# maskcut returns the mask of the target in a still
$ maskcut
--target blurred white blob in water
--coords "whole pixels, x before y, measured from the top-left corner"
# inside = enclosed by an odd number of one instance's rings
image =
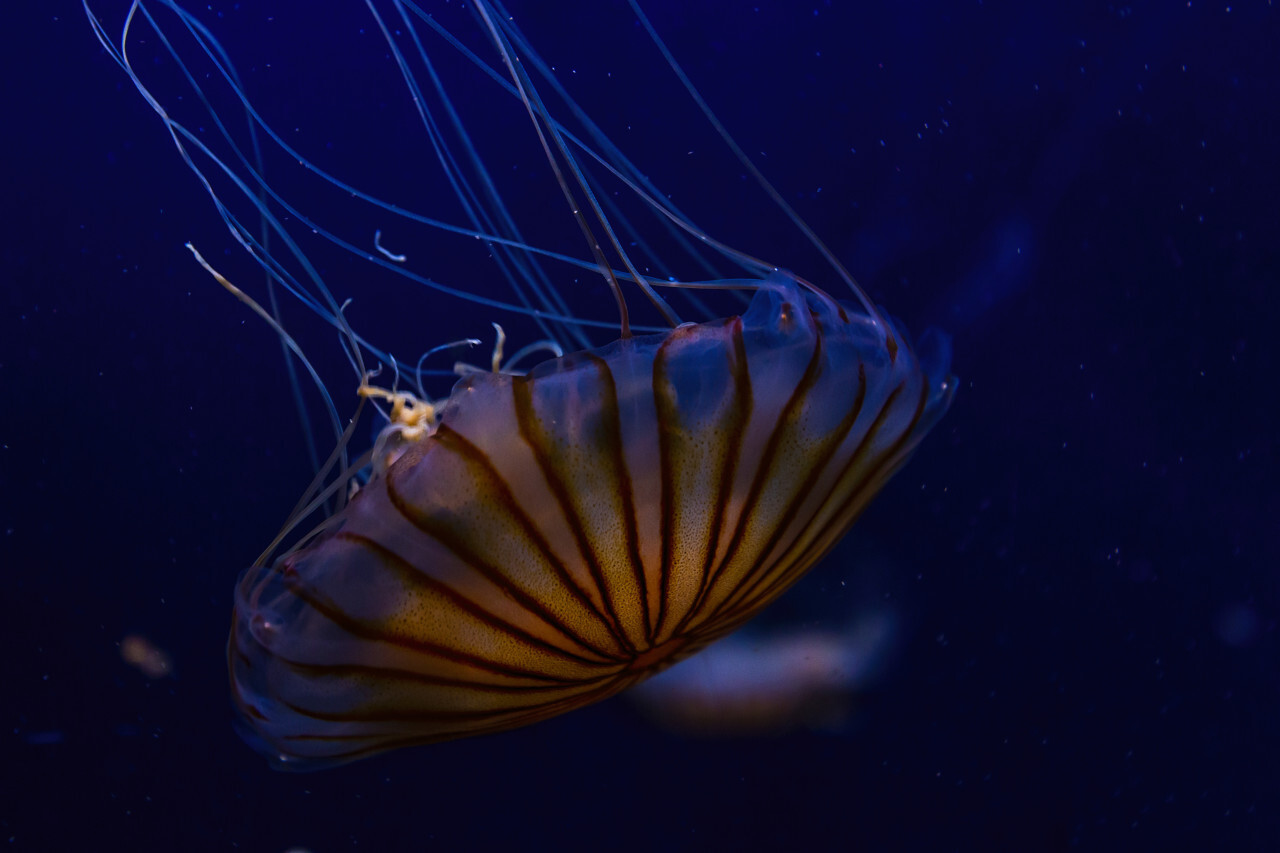
[[[850,719],[855,694],[872,683],[898,634],[893,614],[882,612],[858,617],[848,629],[839,632],[794,630],[772,633],[741,633],[719,641],[695,657],[685,661],[635,687],[627,694],[658,724],[680,732],[704,736],[750,736],[778,733],[798,727],[838,730]]]
[[[172,660],[169,654],[141,635],[127,635],[120,642],[120,653],[123,661],[143,673],[147,678],[156,679],[174,676]]]

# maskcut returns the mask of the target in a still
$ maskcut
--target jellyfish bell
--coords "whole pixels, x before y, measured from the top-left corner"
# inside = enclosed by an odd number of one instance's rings
[[[876,328],[842,319],[839,312],[783,280],[763,286],[743,316],[640,337],[544,362],[524,376],[475,372],[459,382],[432,430],[362,489],[319,539],[244,574],[238,587],[230,656],[237,703],[282,762],[347,761],[394,747],[515,727],[609,696],[733,631],[788,587],[831,548],[937,417],[948,393],[941,377],[930,376],[905,346],[891,359]]]
[[[304,154],[266,118],[212,33],[176,3],[134,3],[117,42],[90,11],[98,36],[161,118],[236,239],[268,277],[340,334],[363,400],[385,423],[371,449],[349,459],[357,418],[343,425],[336,400],[271,298],[256,299],[200,261],[271,326],[325,399],[337,446],[272,546],[238,580],[228,656],[234,702],[252,742],[280,768],[312,770],[404,746],[514,728],[611,696],[734,631],[801,577],[835,545],[949,405],[954,386],[945,338],[927,334],[916,347],[865,295],[726,133],[634,3],[634,17],[743,168],[827,260],[852,293],[849,301],[706,234],[666,198],[580,108],[498,2],[473,2],[480,47],[411,3],[367,4],[461,217],[453,221],[386,201]],[[442,304],[455,299],[515,321],[540,361],[525,370],[523,348],[505,360],[502,329],[487,368],[470,363],[445,395],[428,394],[429,358],[405,362],[357,331],[317,255],[333,250],[372,271],[414,282]],[[539,242],[543,222],[517,222],[439,70],[447,55],[521,112],[564,220],[586,248],[580,255]],[[349,238],[343,217],[307,207],[269,176],[270,151],[292,161],[320,186],[373,217],[473,245],[506,290],[462,288],[423,272],[416,252],[439,253],[434,243],[401,252],[373,228],[371,246]],[[180,119],[144,80],[130,54],[143,24],[191,90],[177,106],[196,115]],[[673,247],[707,277],[663,275],[673,264],[655,246]],[[612,343],[592,338],[612,327]]]

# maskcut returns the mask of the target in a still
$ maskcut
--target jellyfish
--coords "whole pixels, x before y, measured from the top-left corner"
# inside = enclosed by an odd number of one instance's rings
[[[833,282],[821,285],[705,232],[658,188],[586,112],[499,0],[429,10],[414,2],[367,3],[361,13],[414,116],[420,146],[446,194],[397,202],[347,176],[361,166],[308,151],[271,119],[210,29],[176,2],[134,0],[117,39],[85,3],[97,36],[157,114],[239,245],[264,275],[264,292],[254,298],[194,251],[199,262],[279,335],[290,371],[300,368],[320,396],[335,445],[276,539],[238,580],[227,655],[233,700],[245,738],[280,769],[310,771],[396,749],[524,726],[612,696],[735,631],[802,577],[832,549],[950,405],[955,386],[946,337],[929,332],[915,345],[865,293],[732,139],[635,0],[628,10],[650,41],[655,66],[673,76],[762,194],[823,256]],[[414,362],[356,328],[330,270],[358,268],[365,288],[376,278],[410,282],[452,316],[501,318],[487,365],[475,365],[474,337],[423,346]],[[480,138],[465,114],[482,87],[485,99],[516,113],[552,190],[537,221],[517,221],[491,157],[506,136]],[[355,377],[333,388],[287,327],[280,291],[334,329]],[[463,286],[426,269],[463,245],[481,257]],[[565,222],[582,248],[577,252],[543,235],[544,219]],[[371,410],[379,428],[370,448],[359,450],[361,413]],[[305,176],[316,189],[295,192],[276,176],[287,167]],[[377,221],[424,236],[418,244],[391,246],[391,229]],[[157,66],[177,71],[159,84],[147,78]],[[517,334],[527,342],[508,356],[507,339]],[[317,200],[324,193],[342,202],[342,213]],[[451,384],[443,394],[427,390],[444,375]],[[453,355],[452,371],[432,365]],[[357,413],[343,422],[344,399]]]

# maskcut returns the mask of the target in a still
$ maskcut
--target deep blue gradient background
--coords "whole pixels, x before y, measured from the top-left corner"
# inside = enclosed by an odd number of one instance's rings
[[[1268,3],[698,3],[694,12],[657,0],[645,8],[730,130],[873,294],[914,329],[934,323],[952,331],[960,390],[952,411],[833,557],[778,604],[772,618],[823,628],[888,595],[903,623],[886,677],[860,697],[857,722],[842,734],[804,731],[768,739],[698,740],[656,730],[622,698],[518,732],[403,752],[315,776],[275,774],[233,734],[223,658],[234,577],[270,538],[310,477],[274,336],[197,269],[181,243],[191,238],[220,263],[239,263],[225,231],[148,108],[95,41],[78,3],[38,3],[7,10],[4,43],[0,354],[0,555],[4,608],[0,834],[12,850],[571,849],[1188,849],[1271,850],[1280,836],[1280,733],[1276,345],[1280,245],[1278,11]],[[632,154],[718,236],[817,276],[825,274],[760,197],[708,179],[681,134],[707,136],[658,67],[617,61],[641,38],[618,3],[604,0],[593,13],[618,29],[587,28],[568,3],[541,3],[523,12],[543,53],[571,59],[585,101],[602,72],[616,74],[591,109],[625,103],[660,144]],[[227,44],[280,62],[362,43],[360,4],[242,4],[206,18]],[[485,329],[488,315],[370,305],[424,344]],[[177,678],[150,682],[120,661],[119,639],[136,631],[173,654]],[[359,97],[359,78],[335,73],[297,106],[305,112]],[[125,4],[102,0],[98,13],[118,23]]]

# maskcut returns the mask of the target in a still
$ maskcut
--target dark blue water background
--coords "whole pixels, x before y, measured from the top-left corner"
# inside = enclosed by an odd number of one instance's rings
[[[276,530],[310,476],[275,337],[192,264],[184,240],[243,275],[247,267],[155,117],[95,41],[78,3],[25,4],[5,26],[0,332],[0,568],[4,584],[0,836],[14,850],[287,850],[789,849],[842,850],[1273,849],[1280,832],[1280,736],[1276,334],[1280,256],[1276,153],[1280,137],[1277,9],[1268,3],[668,3],[648,3],[656,25],[731,131],[874,296],[913,329],[936,324],[952,332],[960,388],[954,408],[834,556],[777,605],[770,619],[811,628],[842,624],[867,603],[891,602],[900,627],[883,679],[861,692],[849,726],[763,738],[699,739],[659,730],[622,698],[514,733],[402,752],[317,776],[275,774],[233,734],[223,658],[233,580]],[[718,148],[619,4],[609,0],[580,13],[572,3],[528,4],[526,28],[646,170],[716,236],[818,277],[828,274]],[[234,53],[289,69],[334,54],[333,74],[298,78],[297,96],[275,105],[371,181],[394,181],[402,162],[353,160],[371,141],[336,111],[363,98],[359,48],[381,59],[361,4],[214,4],[204,18]],[[363,330],[429,343],[487,331],[488,313],[417,296],[356,300]],[[121,661],[119,642],[140,633],[172,655],[176,677],[151,681]],[[333,337],[302,326],[325,367],[340,368]],[[518,199],[523,217],[561,215],[558,198]],[[116,28],[124,4],[103,0],[97,10]]]

